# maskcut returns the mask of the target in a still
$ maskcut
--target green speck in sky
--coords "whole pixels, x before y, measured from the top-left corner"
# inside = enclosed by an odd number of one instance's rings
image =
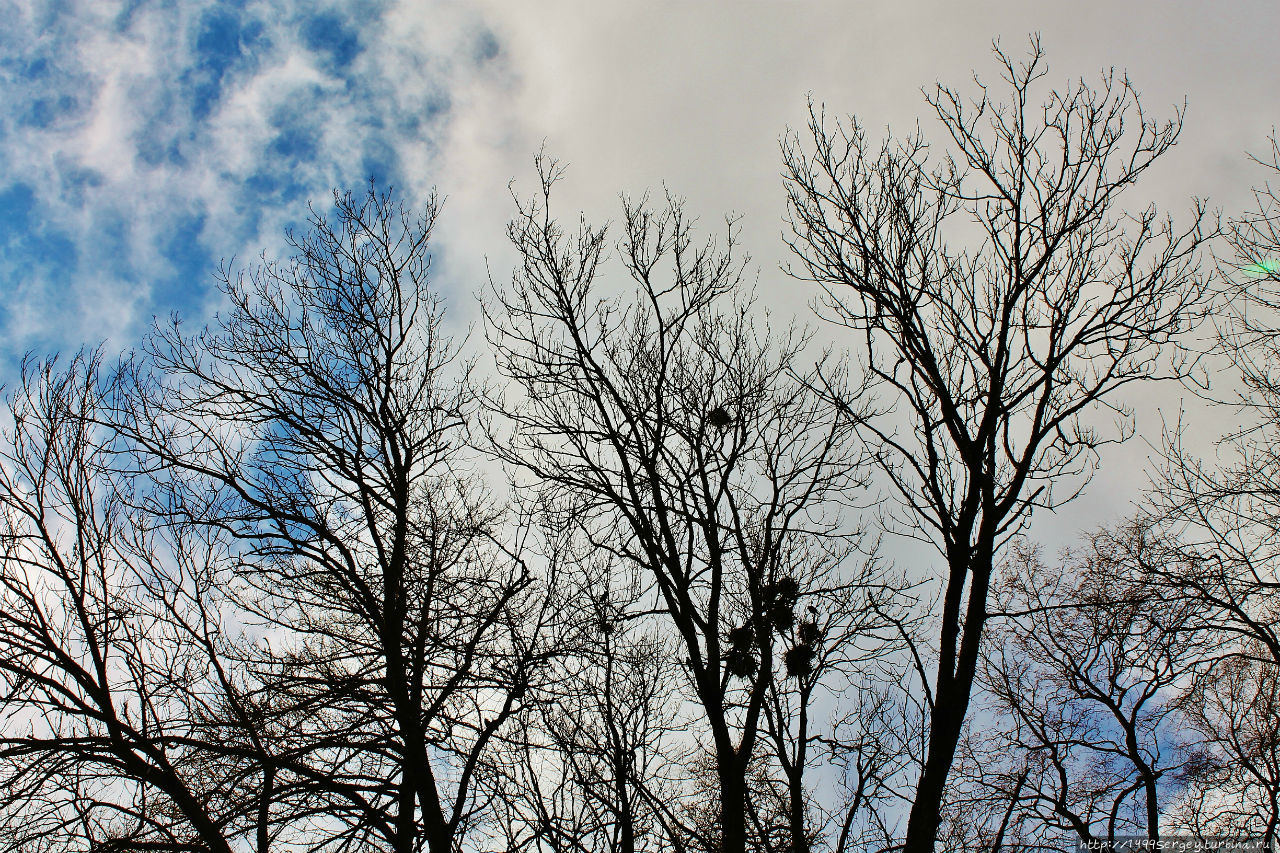
[[[1259,262],[1245,265],[1241,268],[1245,273],[1256,276],[1275,276],[1280,275],[1280,260],[1272,259],[1267,259]]]

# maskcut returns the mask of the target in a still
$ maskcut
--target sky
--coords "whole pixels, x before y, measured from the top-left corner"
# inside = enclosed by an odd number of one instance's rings
[[[993,79],[992,40],[1017,53],[1037,32],[1047,53],[1051,82],[1096,78],[1105,67],[1128,72],[1150,112],[1165,116],[1187,100],[1182,143],[1131,194],[1134,208],[1153,200],[1177,217],[1197,195],[1231,216],[1250,204],[1250,187],[1267,177],[1245,155],[1263,151],[1280,114],[1274,83],[1280,76],[1280,5],[1259,0],[1105,2],[736,0],[732,2],[545,2],[352,0],[344,3],[105,0],[0,0],[0,381],[10,381],[22,357],[98,344],[117,350],[134,345],[153,317],[176,313],[198,325],[220,307],[212,274],[223,259],[279,255],[283,228],[304,220],[308,202],[323,206],[331,189],[394,185],[410,204],[436,187],[446,200],[434,243],[436,279],[459,329],[477,321],[476,297],[490,273],[505,279],[513,261],[502,230],[513,209],[508,187],[532,188],[532,156],[541,147],[570,166],[558,203],[564,215],[617,220],[617,194],[669,188],[711,227],[730,211],[742,215],[743,241],[758,267],[760,296],[776,312],[792,312],[806,323],[812,291],[781,274],[783,197],[778,140],[788,127],[802,126],[809,95],[835,113],[856,114],[870,130],[933,131],[920,89],[940,82],[964,87],[974,71]],[[1149,447],[1133,441],[1108,457],[1088,503],[1061,518],[1063,532],[1123,510],[1142,483]],[[1159,413],[1177,412],[1179,391],[1165,387],[1135,397],[1149,438]]]

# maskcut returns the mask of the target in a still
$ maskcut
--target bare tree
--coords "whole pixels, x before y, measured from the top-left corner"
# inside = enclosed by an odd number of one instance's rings
[[[934,849],[947,784],[978,670],[992,574],[1008,541],[1024,529],[1035,509],[1058,506],[1078,493],[1094,468],[1099,445],[1129,436],[1132,422],[1114,392],[1132,382],[1183,373],[1184,365],[1166,357],[1201,316],[1208,291],[1195,259],[1206,236],[1200,204],[1188,230],[1177,230],[1150,207],[1130,216],[1119,212],[1120,195],[1175,144],[1182,112],[1161,126],[1147,117],[1129,80],[1107,73],[1097,89],[1082,82],[1038,96],[1047,69],[1036,41],[1022,63],[995,48],[1009,102],[994,101],[980,82],[974,101],[943,85],[927,96],[953,152],[930,164],[927,144],[919,134],[871,148],[858,121],[834,122],[812,108],[808,140],[789,134],[783,145],[793,247],[800,275],[822,285],[824,315],[860,337],[868,369],[892,413],[858,425],[902,504],[888,520],[893,528],[933,544],[942,556],[940,609],[932,642],[932,673],[920,690],[927,696],[927,751],[906,826],[905,851],[919,853]],[[1091,426],[1087,416],[1098,409],[1116,414],[1122,426],[1110,435]]]
[[[1193,629],[1199,605],[1182,598],[1165,598],[1146,582],[1145,565],[1170,553],[1150,526],[1139,523],[1096,533],[1081,550],[1065,554],[1056,566],[1046,566],[1036,548],[1020,548],[1013,555],[997,596],[1000,610],[993,614],[990,648],[983,654],[981,681],[992,697],[986,734],[973,739],[978,746],[967,769],[976,775],[960,774],[950,804],[983,830],[986,849],[998,849],[997,841],[1050,844],[1065,837],[1113,841],[1122,834],[1161,838],[1161,816],[1179,796],[1188,755],[1187,728],[1180,701],[1201,659],[1202,635]],[[992,803],[986,824],[972,819],[973,799]]]
[[[1174,554],[1143,566],[1147,579],[1169,599],[1180,600],[1193,607],[1191,625],[1206,647],[1200,659],[1200,671],[1180,701],[1183,716],[1198,743],[1182,773],[1188,788],[1172,814],[1175,823],[1198,833],[1241,838],[1263,838],[1271,844],[1280,836],[1280,732],[1276,712],[1280,705],[1280,647],[1276,642],[1280,616],[1273,550],[1269,541],[1270,519],[1241,513],[1258,509],[1248,493],[1265,490],[1265,475],[1246,486],[1239,469],[1228,473],[1235,485],[1223,490],[1221,480],[1181,449],[1166,472],[1165,488],[1155,490],[1153,503],[1176,546]]]
[[[256,683],[254,696],[277,741],[270,761],[291,782],[279,792],[271,818],[292,841],[310,849],[347,850],[371,845],[400,853],[456,851],[485,804],[476,795],[493,742],[520,707],[539,653],[536,636],[542,617],[533,574],[501,536],[502,514],[474,476],[464,448],[473,399],[428,282],[428,241],[438,208],[434,198],[415,216],[372,188],[364,198],[335,194],[334,219],[313,211],[306,234],[289,236],[296,257],[238,274],[224,266],[221,284],[231,307],[210,329],[188,336],[177,322],[157,329],[132,374],[138,389],[120,419],[158,485],[147,506],[158,516],[226,532],[238,543],[235,600],[259,636],[243,657]]]
[[[558,577],[554,607],[571,616],[554,625],[555,659],[532,689],[519,722],[519,735],[509,737],[508,772],[494,793],[506,849],[608,853],[684,849],[686,841],[673,819],[687,793],[679,782],[681,756],[687,749],[671,685],[679,678],[666,642],[647,617],[628,614],[624,606],[638,595],[626,572],[616,572],[612,558],[585,547],[571,529],[559,522],[547,531],[540,552]]]
[[[116,458],[113,431],[101,425],[113,394],[96,354],[81,354],[61,368],[54,360],[27,363],[8,404],[12,419],[0,460],[0,704],[5,721],[0,742],[0,850],[224,851],[240,838],[256,839],[258,851],[267,851],[258,807],[264,797],[252,723],[228,711],[237,703],[241,687],[228,676],[226,635],[215,582],[226,562],[225,542],[182,527],[156,530],[130,509],[128,483],[112,473]]]
[[[833,410],[813,391],[801,363],[807,341],[794,331],[776,339],[758,329],[740,289],[744,262],[735,256],[732,224],[726,248],[694,244],[692,224],[676,200],[659,207],[625,202],[618,252],[636,293],[632,298],[606,298],[600,278],[607,253],[606,232],[583,223],[570,234],[549,214],[549,194],[561,173],[555,163],[539,157],[540,195],[518,203],[509,232],[522,260],[508,288],[496,287],[486,307],[490,345],[519,398],[495,399],[494,407],[513,427],[493,444],[500,457],[564,512],[563,519],[636,581],[638,596],[624,604],[624,618],[656,613],[677,654],[684,698],[694,704],[691,719],[713,772],[710,824],[684,823],[701,846],[736,853],[752,840],[766,849],[776,848],[774,826],[753,822],[752,779],[768,747],[768,717],[788,679],[799,686],[819,672],[829,646],[857,633],[851,622],[872,611],[865,601],[886,596],[871,564],[856,560],[856,539],[843,511],[862,485],[861,456],[851,446],[854,410]],[[808,737],[778,723],[773,732],[799,788]],[[795,823],[782,832],[792,850],[805,847]]]
[[[909,692],[901,688],[903,681],[909,679],[909,667],[883,659],[846,685],[839,698],[829,731],[817,733],[814,739],[826,756],[828,770],[838,779],[837,798],[817,805],[825,830],[823,843],[835,853],[854,851],[888,850],[895,847],[894,828],[901,813],[903,782],[914,762],[919,724],[918,709]],[[902,649],[889,642],[885,649]]]
[[[1180,543],[1180,560],[1153,563],[1148,569],[1151,580],[1204,606],[1199,629],[1216,640],[1212,667],[1187,698],[1188,715],[1206,743],[1192,777],[1195,793],[1182,815],[1190,824],[1224,834],[1265,838],[1272,843],[1280,836],[1280,777],[1275,716],[1280,665],[1280,572],[1275,542],[1280,496],[1280,459],[1275,451],[1280,425],[1280,385],[1275,374],[1280,360],[1280,261],[1280,197],[1268,183],[1255,192],[1256,209],[1232,221],[1226,235],[1234,256],[1220,264],[1226,286],[1217,317],[1217,349],[1210,357],[1225,359],[1237,384],[1237,397],[1223,399],[1213,388],[1200,391],[1220,408],[1234,409],[1245,426],[1220,438],[1215,460],[1208,464],[1184,444],[1180,426],[1171,432],[1165,450],[1166,466],[1151,496],[1151,512]],[[1271,174],[1280,172],[1280,147],[1273,138],[1268,158],[1256,160]]]
[[[835,847],[848,840],[846,826],[872,808],[874,779],[886,773],[885,741],[897,721],[887,718],[886,696],[875,694],[882,665],[899,648],[893,620],[902,619],[912,584],[873,564],[862,577],[884,586],[871,598],[858,586],[825,590],[814,596],[819,605],[795,630],[794,648],[814,650],[811,658],[791,652],[784,660],[788,677],[770,682],[764,705],[766,728],[779,778],[779,835],[791,840],[780,848],[802,853],[813,848],[821,836],[835,834]],[[851,798],[835,807],[816,799],[806,783],[806,770],[826,758],[836,758],[835,764],[853,773]],[[816,715],[815,698],[835,699],[839,717],[830,729]]]
[[[1280,838],[1280,730],[1275,712],[1280,705],[1280,588],[1271,531],[1274,520],[1265,506],[1275,498],[1268,494],[1269,472],[1248,470],[1260,457],[1245,449],[1245,460],[1221,469],[1207,467],[1177,442],[1170,444],[1164,478],[1153,492],[1152,508],[1177,546],[1172,558],[1152,562],[1144,567],[1148,580],[1168,597],[1195,604],[1194,627],[1208,646],[1202,662],[1203,670],[1182,699],[1183,714],[1200,743],[1184,773],[1189,790],[1173,816],[1179,824],[1204,834],[1273,840]],[[1251,446],[1260,436],[1231,438]]]

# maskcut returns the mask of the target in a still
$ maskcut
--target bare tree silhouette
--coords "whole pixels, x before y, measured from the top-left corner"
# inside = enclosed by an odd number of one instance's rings
[[[872,562],[857,558],[857,537],[843,509],[858,496],[865,475],[861,455],[851,444],[855,409],[834,409],[810,389],[814,376],[802,366],[805,337],[793,331],[775,337],[758,328],[741,286],[744,261],[736,256],[732,222],[726,247],[696,244],[684,207],[669,196],[661,207],[625,202],[618,253],[636,294],[609,299],[600,280],[608,251],[605,230],[583,223],[568,233],[549,212],[550,191],[562,172],[554,162],[539,157],[540,194],[518,203],[509,234],[522,259],[509,287],[496,287],[486,306],[488,336],[501,373],[520,397],[492,401],[512,430],[492,443],[498,456],[528,478],[592,547],[613,557],[615,573],[627,573],[639,594],[622,604],[626,618],[652,613],[677,650],[682,694],[698,711],[691,719],[714,774],[708,820],[684,820],[685,832],[703,850],[743,851],[749,840],[762,849],[805,849],[808,832],[799,813],[811,734],[797,714],[811,696],[812,682],[854,652],[847,639],[870,636],[882,620],[868,602],[892,598]],[[772,743],[785,779],[790,824],[777,828],[751,790]]]
[[[1277,575],[1280,253],[1276,195],[1259,190],[1257,211],[1231,223],[1229,285],[1217,304],[1198,258],[1216,229],[1198,201],[1184,230],[1149,207],[1125,214],[1121,195],[1177,142],[1183,118],[1153,122],[1122,75],[1046,91],[1044,54],[1035,40],[1024,61],[995,48],[1004,102],[978,81],[974,99],[943,85],[926,94],[950,151],[932,155],[921,133],[872,145],[856,119],[839,122],[811,103],[808,132],[783,138],[792,274],[820,285],[820,310],[852,344],[863,373],[756,306],[732,218],[724,238],[703,240],[679,198],[623,200],[618,240],[583,219],[568,225],[550,209],[561,167],[540,154],[536,193],[520,197],[507,232],[519,259],[509,282],[491,282],[483,302],[485,337],[498,374],[483,384],[451,335],[428,273],[437,198],[411,214],[388,193],[340,194],[289,240],[293,258],[218,271],[227,308],[201,331],[163,322],[113,370],[95,354],[25,364],[0,449],[0,850],[352,852],[783,853],[1012,848],[1181,829],[1275,840],[1280,826],[1280,580]],[[1170,436],[1165,471],[1140,521],[1096,536],[1052,566],[1022,542],[1036,511],[1057,508],[1085,489],[1105,444],[1130,438],[1134,422],[1119,393],[1130,383],[1190,375],[1184,341],[1218,307],[1219,351],[1240,367],[1251,426],[1224,439],[1225,464],[1208,466]],[[869,526],[872,511],[885,530],[935,548],[938,570],[888,565]],[[500,467],[510,496],[489,491]]]
[[[617,853],[685,849],[688,839],[680,832],[678,816],[688,792],[682,782],[681,758],[688,749],[672,686],[680,678],[667,639],[624,607],[636,596],[625,573],[615,572],[612,558],[573,544],[572,532],[559,528],[546,537],[556,543],[544,550],[551,562],[558,564],[557,607],[570,616],[557,624],[557,658],[542,682],[533,688],[518,738],[512,738],[509,760],[510,773],[495,792],[507,849]]]
[[[1210,357],[1225,359],[1239,383],[1238,396],[1222,399],[1212,387],[1200,392],[1223,410],[1234,411],[1243,426],[1220,439],[1215,461],[1207,462],[1184,444],[1180,424],[1169,434],[1165,449],[1165,466],[1151,497],[1151,514],[1181,546],[1181,559],[1149,565],[1151,581],[1201,604],[1200,630],[1217,639],[1211,667],[1186,700],[1190,721],[1206,742],[1192,777],[1197,792],[1182,815],[1193,827],[1216,834],[1265,838],[1270,844],[1280,837],[1280,734],[1274,713],[1280,698],[1280,574],[1274,542],[1280,505],[1280,467],[1275,449],[1280,425],[1280,387],[1274,375],[1280,354],[1280,290],[1280,198],[1269,184],[1255,191],[1256,209],[1232,221],[1225,235],[1233,256],[1219,262],[1225,287],[1216,316],[1217,348]],[[1255,159],[1270,174],[1280,172],[1280,148],[1273,137],[1268,157]]]
[[[1096,532],[1083,546],[1047,566],[1036,548],[1015,549],[997,593],[989,648],[983,654],[981,682],[991,698],[988,721],[970,735],[967,754],[948,799],[954,819],[984,837],[986,850],[1007,843],[1061,845],[1063,837],[1114,842],[1118,836],[1162,837],[1161,817],[1179,797],[1191,752],[1182,699],[1203,658],[1205,635],[1195,629],[1200,605],[1179,597],[1168,598],[1147,582],[1146,565],[1175,555],[1159,530],[1142,521]],[[987,820],[975,820],[975,803],[987,803]]]
[[[502,511],[473,476],[464,445],[473,405],[465,368],[442,329],[441,304],[428,288],[428,242],[439,205],[431,198],[421,214],[411,215],[373,188],[364,197],[336,194],[333,219],[313,211],[307,233],[289,236],[297,256],[237,274],[224,266],[221,283],[232,308],[206,331],[187,336],[177,322],[156,330],[132,373],[137,389],[121,419],[160,484],[148,508],[160,516],[227,532],[239,544],[235,599],[261,637],[244,655],[255,680],[254,699],[265,714],[277,743],[270,760],[289,784],[278,792],[270,820],[308,849],[346,850],[371,842],[397,852],[453,853],[485,804],[475,796],[495,739],[520,707],[540,653],[536,637],[542,617],[534,575],[504,537]]]
[[[183,526],[157,529],[131,508],[128,480],[117,475],[115,435],[104,423],[115,390],[96,353],[82,353],[62,367],[53,360],[27,363],[8,404],[11,421],[0,465],[0,705],[5,724],[0,739],[0,850],[152,850],[231,851],[234,839],[253,835],[261,796],[253,721],[235,713],[244,686],[231,676],[218,581],[227,562],[226,542]]]
[[[833,122],[814,106],[806,140],[792,133],[782,143],[797,275],[822,285],[824,315],[857,336],[878,394],[891,403],[893,416],[860,420],[859,428],[901,502],[890,526],[935,546],[943,559],[941,596],[931,673],[920,672],[927,701],[927,750],[906,829],[906,853],[933,850],[945,791],[978,670],[992,573],[1009,539],[1024,529],[1035,509],[1058,506],[1078,493],[1092,471],[1099,445],[1127,437],[1133,429],[1115,392],[1131,382],[1181,374],[1186,366],[1168,356],[1203,314],[1208,288],[1197,267],[1197,251],[1212,229],[1203,229],[1203,207],[1197,204],[1190,227],[1181,232],[1150,207],[1130,216],[1119,212],[1120,195],[1175,144],[1183,116],[1162,125],[1148,119],[1130,82],[1109,72],[1096,89],[1082,82],[1039,96],[1039,84],[1048,71],[1036,41],[1023,62],[995,48],[1008,103],[996,101],[980,81],[974,101],[941,84],[928,98],[952,152],[931,163],[923,136],[891,139],[876,151],[856,120]],[[1123,426],[1109,435],[1091,426],[1087,416],[1098,409],[1116,414]]]

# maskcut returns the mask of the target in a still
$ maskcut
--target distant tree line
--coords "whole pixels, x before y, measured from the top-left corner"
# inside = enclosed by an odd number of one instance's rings
[[[387,192],[341,193],[290,239],[291,258],[218,271],[226,306],[206,328],[159,322],[133,353],[28,359],[9,393],[0,464],[0,851],[522,851],[554,853],[1066,850],[1078,840],[1185,833],[1280,840],[1280,292],[1280,197],[1264,186],[1253,210],[1221,225],[1199,200],[1181,225],[1124,195],[1178,140],[1183,114],[1153,121],[1124,76],[1050,90],[1038,42],[1021,59],[996,50],[1000,94],[937,87],[926,99],[943,133],[869,140],[863,126],[811,105],[809,126],[782,139],[790,277],[812,287],[822,330],[780,324],[757,305],[734,219],[719,236],[702,233],[679,197],[624,199],[615,230],[552,212],[561,165],[540,154],[535,192],[516,195],[508,235],[519,263],[484,291],[481,348],[451,339],[429,269],[437,199],[410,211]],[[1150,494],[1135,511],[1055,556],[1034,545],[1032,523],[1084,492],[1105,447],[1135,435],[1125,385],[1181,381],[1234,424],[1205,460],[1175,423],[1163,438]],[[926,562],[900,566],[886,556],[886,537],[914,539]],[[1239,388],[1194,382],[1209,368]],[[1280,174],[1280,147],[1259,163]]]

